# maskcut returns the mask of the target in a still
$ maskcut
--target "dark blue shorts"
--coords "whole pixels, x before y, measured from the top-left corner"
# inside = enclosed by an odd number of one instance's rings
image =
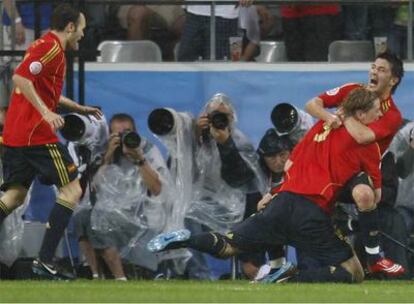
[[[26,147],[14,147],[4,146],[4,153],[2,157],[3,171],[3,177],[4,181],[0,189],[5,192],[11,185],[20,185],[26,188],[29,188],[35,176],[39,176],[42,183],[55,185],[59,188],[67,184],[76,179],[78,175],[78,171],[76,166],[66,147],[60,143]]]
[[[241,223],[235,226],[227,236],[229,243],[245,252],[254,252],[268,249],[277,245],[291,245],[298,249],[301,253],[318,261],[321,266],[338,265],[352,257],[353,253],[351,247],[343,240],[338,237],[335,232],[330,217],[316,204],[299,195],[287,192],[282,192],[262,211],[250,217]]]

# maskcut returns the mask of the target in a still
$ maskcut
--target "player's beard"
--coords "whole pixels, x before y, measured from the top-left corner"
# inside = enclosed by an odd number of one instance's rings
[[[69,39],[67,45],[68,50],[77,50],[79,49],[79,45],[78,43],[79,39],[74,38],[76,37],[71,37],[74,39]]]

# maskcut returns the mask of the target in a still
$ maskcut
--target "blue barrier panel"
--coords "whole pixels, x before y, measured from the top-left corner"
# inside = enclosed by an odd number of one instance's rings
[[[301,64],[279,65],[242,65],[192,63],[194,64],[114,64],[90,64],[86,66],[86,102],[90,104],[97,104],[101,106],[108,117],[117,112],[127,112],[135,118],[140,132],[145,136],[150,136],[146,123],[147,118],[152,109],[159,107],[170,107],[180,111],[188,111],[197,116],[205,103],[215,92],[223,92],[230,96],[234,103],[238,114],[239,127],[257,144],[265,130],[271,126],[270,113],[274,105],[280,102],[290,102],[301,108],[311,98],[327,90],[348,82],[367,82],[369,63],[351,64]],[[395,99],[405,117],[414,118],[414,113],[412,105],[414,101],[411,86],[414,80],[413,65],[407,65],[409,70],[406,74],[397,92]]]

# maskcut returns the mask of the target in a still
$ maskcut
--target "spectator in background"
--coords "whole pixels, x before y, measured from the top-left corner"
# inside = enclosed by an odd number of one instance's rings
[[[188,5],[186,8],[186,14],[185,21],[178,52],[178,61],[193,61],[201,59],[206,60],[210,60],[210,19],[211,9],[209,5]],[[239,5],[217,5],[215,8],[215,24],[216,28],[215,37],[215,60],[231,59],[230,50],[230,37],[234,37],[238,35],[238,28],[239,6],[250,6],[251,0],[239,0]]]
[[[342,5],[342,11],[344,22],[344,29],[343,35],[345,40],[371,40],[375,37],[388,37],[390,29],[394,16],[394,5],[389,4],[387,5]]]
[[[260,34],[259,15],[256,6],[250,6],[248,7],[243,7],[239,9],[239,34],[242,39],[241,52],[241,56],[240,61],[254,61],[254,57],[258,56],[260,52]],[[232,53],[231,58],[234,62],[234,54]]]
[[[15,26],[15,35],[16,49],[23,50],[27,49],[31,42],[35,40],[35,9],[33,3],[18,3],[16,6],[14,0],[4,0],[3,2],[5,10],[3,13],[4,37],[4,44],[6,48],[11,48],[12,39],[11,38],[12,33],[11,28],[11,23],[13,22]],[[52,11],[52,5],[47,3],[39,4],[40,14],[39,13],[40,21],[40,34],[44,34],[50,27],[50,19]]]
[[[394,20],[389,33],[388,40],[389,38],[388,45],[389,48],[403,59],[407,59],[407,30],[408,16],[409,10],[408,5],[400,5],[396,10]],[[412,46],[414,49],[414,41]]]
[[[120,113],[114,115],[110,121],[110,136],[107,148],[104,154],[102,166],[98,170],[93,179],[94,199],[87,197],[88,200],[92,200],[93,206],[82,207],[75,215],[76,228],[80,247],[92,272],[93,278],[103,277],[100,271],[96,252],[102,257],[116,280],[127,280],[123,269],[120,252],[125,246],[134,247],[138,239],[145,233],[159,233],[165,221],[163,194],[168,190],[167,182],[168,180],[167,169],[158,148],[146,139],[141,138],[140,142],[136,141],[132,147],[127,136],[135,136],[136,127],[133,118],[127,114]]]
[[[364,5],[342,5],[342,13],[344,21],[343,35],[344,39],[349,40],[367,40],[369,36],[368,19],[368,6]]]
[[[120,25],[127,30],[127,40],[140,40],[149,39],[151,26],[168,30],[173,35],[180,37],[185,16],[184,10],[178,5],[120,5],[117,15]]]
[[[88,61],[96,61],[96,56],[93,52],[97,50],[99,43],[104,40],[112,40],[121,38],[119,33],[119,31],[115,37],[109,35],[108,32],[117,31],[117,29],[112,27],[111,28],[110,19],[108,15],[108,5],[101,3],[87,3],[90,1],[86,0],[84,6],[85,15],[88,22],[88,26],[85,30],[85,35],[80,44],[83,51],[88,51],[84,58]]]
[[[278,22],[277,17],[273,14],[275,13],[272,9],[270,5],[267,6],[263,5],[255,5],[257,12],[259,16],[260,34],[262,40],[266,40],[270,38],[273,39],[275,38],[271,35],[277,31],[278,24],[276,23]]]
[[[241,7],[239,10],[239,31],[238,35],[242,38],[242,42],[241,61],[253,61],[260,53],[260,47],[261,35],[265,36],[270,32],[270,27],[274,26],[275,21],[275,17],[271,15],[270,11],[266,7],[262,5],[253,5],[255,6]],[[231,57],[233,61],[233,53]]]
[[[286,45],[287,57],[289,61],[327,61],[328,57],[328,47],[331,42],[340,38],[339,21],[340,6],[336,4],[326,5],[318,5],[296,4],[294,5],[281,5],[281,12],[284,36],[284,40]]]

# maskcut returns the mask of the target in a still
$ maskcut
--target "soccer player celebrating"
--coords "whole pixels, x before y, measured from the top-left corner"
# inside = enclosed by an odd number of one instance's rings
[[[0,199],[0,224],[16,208],[23,203],[29,188],[35,176],[39,175],[44,181],[55,185],[59,188],[56,203],[51,212],[38,258],[33,262],[32,269],[36,274],[53,279],[63,279],[68,278],[56,269],[52,262],[58,243],[68,223],[81,194],[77,168],[69,154],[67,148],[59,142],[55,132],[65,124],[62,117],[56,113],[57,106],[63,106],[69,110],[83,114],[90,114],[100,117],[101,113],[97,108],[82,106],[67,98],[61,96],[66,67],[64,50],[68,48],[76,48],[79,40],[83,37],[83,33],[86,23],[84,15],[67,4],[63,4],[56,7],[51,17],[51,31],[32,43],[28,49],[23,60],[17,68],[13,77],[15,86],[7,113],[3,133],[4,148],[3,165],[4,184],[0,187],[5,192]]]
[[[280,282],[287,279],[298,282],[362,282],[364,275],[361,264],[349,245],[335,234],[329,215],[335,201],[336,194],[351,177],[358,172],[363,171],[371,177],[376,196],[381,196],[381,174],[379,169],[380,157],[378,144],[361,145],[357,143],[344,127],[334,129],[327,126],[323,121],[319,121],[305,136],[303,140],[296,146],[290,157],[284,183],[277,190],[277,195],[264,209],[235,226],[226,236],[212,232],[192,236],[188,230],[181,230],[159,235],[148,243],[147,248],[153,252],[185,247],[189,247],[224,258],[244,252],[253,252],[262,251],[276,245],[291,245],[318,262],[321,268],[295,271],[292,263],[286,263],[276,272],[269,275],[264,282]],[[380,110],[380,102],[376,94],[363,88],[359,88],[351,92],[342,105],[345,125],[351,119],[356,119],[365,125],[378,119],[382,114]]]
[[[402,117],[391,96],[396,90],[404,74],[402,60],[390,53],[382,53],[377,56],[369,72],[369,82],[366,88],[378,95],[381,101],[381,109],[383,116],[378,120],[366,126],[354,118],[349,119],[346,127],[355,140],[361,144],[369,144],[376,141],[379,145],[381,154],[385,152],[402,123]],[[355,202],[358,210],[359,223],[364,247],[367,254],[368,268],[371,273],[382,272],[389,276],[400,276],[406,271],[401,265],[381,256],[380,251],[377,203],[375,196],[369,184],[369,180],[365,174],[358,174],[347,186],[340,197],[342,202]],[[310,100],[305,107],[308,113],[315,117],[324,121],[327,126],[334,128],[339,127],[342,123],[338,114],[329,112],[324,108],[340,107],[345,98],[356,88],[364,86],[362,84],[350,83],[326,92]]]

